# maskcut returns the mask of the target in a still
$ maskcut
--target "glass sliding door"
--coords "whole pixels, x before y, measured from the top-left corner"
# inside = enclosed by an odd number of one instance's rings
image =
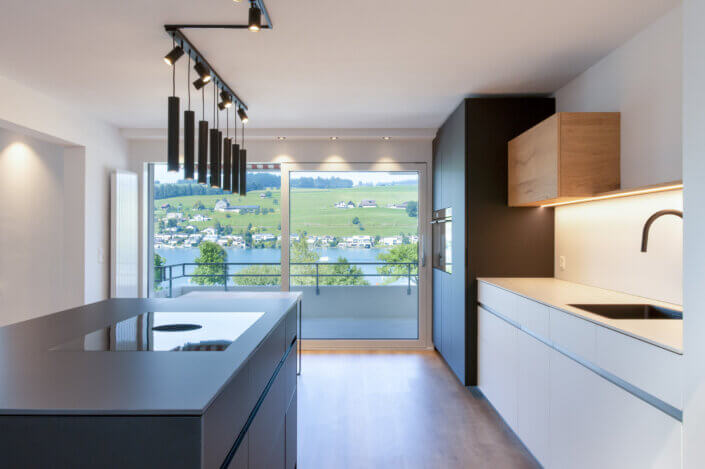
[[[422,226],[420,191],[423,172],[417,168],[392,170],[345,165],[346,169],[337,169],[333,164],[314,169],[292,167],[288,172],[289,206],[289,290],[303,292],[302,339],[312,341],[348,340],[353,341],[418,341],[420,337],[420,290],[422,271],[419,266],[424,224]]]

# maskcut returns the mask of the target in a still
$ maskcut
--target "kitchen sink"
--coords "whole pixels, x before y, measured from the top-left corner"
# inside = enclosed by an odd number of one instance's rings
[[[595,314],[611,319],[682,319],[683,315],[682,312],[650,304],[570,304],[570,306]]]

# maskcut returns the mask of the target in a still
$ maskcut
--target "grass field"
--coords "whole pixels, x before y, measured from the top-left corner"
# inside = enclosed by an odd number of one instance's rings
[[[305,232],[310,235],[331,235],[340,237],[356,235],[389,236],[404,234],[416,234],[418,230],[418,218],[409,217],[405,210],[387,208],[387,204],[418,200],[418,187],[414,185],[395,185],[393,186],[360,186],[344,189],[291,189],[291,233]],[[234,195],[219,195],[178,197],[155,200],[155,219],[163,218],[167,212],[159,208],[164,204],[169,204],[173,207],[183,206],[180,210],[187,218],[199,213],[214,219],[207,222],[182,222],[181,225],[193,224],[201,230],[214,224],[217,219],[222,226],[231,225],[234,233],[244,231],[250,223],[260,231],[280,235],[281,208],[275,201],[280,201],[280,190],[270,190],[272,198],[261,198],[260,194],[267,191],[252,191],[245,197]],[[212,211],[216,201],[225,198],[233,205],[255,205],[274,210],[267,214],[229,214]],[[338,209],[333,205],[340,201],[352,201],[357,205],[364,199],[374,199],[378,206],[374,208]],[[205,206],[206,210],[194,210],[194,205],[199,202]],[[361,221],[357,226],[351,222],[356,217]]]

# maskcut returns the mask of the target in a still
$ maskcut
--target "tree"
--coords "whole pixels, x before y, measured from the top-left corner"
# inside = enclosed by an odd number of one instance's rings
[[[316,284],[316,263],[319,259],[319,255],[309,247],[304,234],[300,234],[299,239],[291,244],[291,284],[299,286],[311,286]],[[341,257],[337,263],[319,264],[319,285],[368,285],[367,281],[360,275],[364,272],[359,268],[350,265],[346,259]],[[279,265],[253,265],[238,272],[239,275],[234,277],[234,283],[238,285],[259,286],[265,286],[278,285],[281,280],[281,269]]]
[[[222,227],[219,221],[217,220],[216,220],[213,226],[217,234],[220,234],[222,230]]]
[[[381,275],[389,278],[384,283],[392,283],[402,278],[406,278],[410,273],[418,281],[418,246],[415,242],[414,244],[403,244],[392,247],[389,251],[378,254],[377,259],[389,263],[411,263],[414,265],[386,265],[377,267],[377,272]]]
[[[406,213],[407,213],[409,217],[414,217],[415,219],[418,215],[418,203],[415,201],[410,201],[406,203]]]
[[[227,260],[227,255],[224,249],[219,245],[213,242],[206,241],[199,244],[200,256],[195,259],[195,263],[198,265],[194,271],[194,275],[209,275],[209,277],[193,277],[193,282],[199,285],[224,285],[225,266],[223,265]],[[210,264],[221,264],[219,265],[208,265]]]
[[[158,254],[159,253],[154,253],[154,279],[155,289],[158,289],[160,283],[164,281],[166,276],[164,268],[161,268],[166,264],[166,259]]]
[[[319,266],[319,274],[334,275],[336,276],[328,276],[320,277],[319,282],[320,285],[369,285],[369,284],[362,275],[363,271],[359,267],[350,265],[345,257],[339,257],[337,263]]]
[[[360,221],[358,217],[354,217],[352,221],[352,224],[356,225],[360,223]]]
[[[205,207],[203,203],[200,200],[195,203],[194,202],[193,208],[196,210],[201,210],[205,209]]]

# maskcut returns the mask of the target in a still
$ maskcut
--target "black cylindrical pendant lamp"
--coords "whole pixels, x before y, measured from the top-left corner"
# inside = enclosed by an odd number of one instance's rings
[[[218,164],[217,179],[218,187],[222,188],[223,181],[222,180],[222,165],[223,141],[222,132],[218,130],[218,151],[217,160]]]
[[[175,96],[170,96],[168,99],[168,171],[173,172],[177,172],[179,168],[179,98]]]
[[[194,180],[195,169],[194,167],[195,159],[195,112],[188,110],[184,112],[184,178],[187,180]]]
[[[223,141],[223,189],[230,192],[232,187],[231,182],[231,174],[232,170],[231,165],[232,160],[231,156],[232,148],[232,139],[226,137]]]
[[[260,30],[261,18],[261,11],[255,2],[251,2],[249,10],[248,21],[248,29],[255,32]]]
[[[240,171],[239,178],[239,195],[243,196],[247,196],[246,179],[246,164],[247,158],[246,153],[246,149],[240,149],[239,173]]]
[[[233,193],[239,193],[239,162],[240,148],[239,144],[236,143],[232,145],[232,156],[231,179],[231,188]]]
[[[198,182],[201,184],[207,184],[208,180],[207,178],[208,156],[208,122],[202,119],[199,123],[198,161]]]
[[[219,174],[218,161],[218,150],[219,144],[218,133],[217,129],[211,129],[210,132],[210,186],[214,188],[220,187],[220,185],[217,176]]]

